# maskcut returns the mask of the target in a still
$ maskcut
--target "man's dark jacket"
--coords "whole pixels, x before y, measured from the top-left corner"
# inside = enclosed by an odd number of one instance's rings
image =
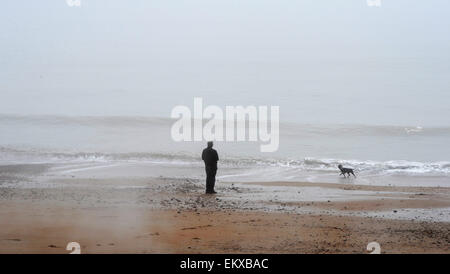
[[[217,162],[219,159],[218,154],[216,150],[212,148],[205,148],[202,153],[202,159],[205,163],[205,166],[217,168]]]

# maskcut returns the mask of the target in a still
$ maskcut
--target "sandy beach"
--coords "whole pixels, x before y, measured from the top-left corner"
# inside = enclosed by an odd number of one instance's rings
[[[203,195],[203,181],[183,178],[156,178],[147,176],[152,169],[146,169],[134,176],[117,176],[118,168],[78,169],[63,173],[64,168],[38,165],[12,166],[2,168],[2,185],[0,189],[0,253],[69,253],[65,246],[70,242],[79,242],[82,253],[369,253],[366,249],[368,243],[374,241],[380,244],[382,253],[450,253],[450,189],[445,187],[402,187],[361,185],[349,180],[345,183],[267,182],[236,183],[218,181],[217,195]]]

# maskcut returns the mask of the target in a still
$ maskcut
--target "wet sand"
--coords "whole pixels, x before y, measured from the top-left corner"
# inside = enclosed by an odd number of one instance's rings
[[[344,217],[328,215],[307,215],[284,213],[197,210],[164,210],[140,208],[93,208],[56,206],[48,204],[10,203],[2,202],[0,206],[0,218],[9,220],[3,223],[0,233],[1,253],[69,253],[65,247],[70,242],[75,241],[81,244],[81,253],[368,253],[365,248],[369,242],[375,241],[380,244],[382,253],[450,253],[449,242],[449,223],[437,223],[391,220],[363,217]]]
[[[359,185],[352,183],[335,184],[323,183],[289,182],[217,183],[217,195],[203,195],[203,181],[185,178],[151,178],[146,176],[122,177],[115,175],[109,177],[91,173],[82,174],[74,172],[61,175],[60,169],[16,176],[13,172],[2,174],[0,189],[0,253],[69,253],[65,246],[70,242],[80,242],[82,253],[367,253],[367,243],[375,241],[380,244],[382,253],[450,253],[450,188],[436,187],[402,187]]]

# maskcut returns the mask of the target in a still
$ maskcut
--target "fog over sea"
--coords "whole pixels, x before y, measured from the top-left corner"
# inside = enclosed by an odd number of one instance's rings
[[[0,165],[43,163],[72,165],[75,169],[88,166],[142,164],[162,167],[153,176],[203,178],[204,169],[199,157],[205,142],[174,142],[170,135],[170,113],[176,105],[185,105],[192,109],[194,97],[201,97],[205,106],[280,106],[280,149],[273,153],[259,153],[260,142],[215,142],[220,158],[218,181],[294,180],[377,184],[450,185],[450,35],[450,3],[446,1],[383,1],[380,7],[369,7],[365,1],[276,1],[216,1],[137,1],[131,4],[126,1],[82,1],[81,7],[69,7],[65,1],[18,1],[4,2],[0,14]],[[336,169],[339,163],[356,169],[357,179],[344,179]]]

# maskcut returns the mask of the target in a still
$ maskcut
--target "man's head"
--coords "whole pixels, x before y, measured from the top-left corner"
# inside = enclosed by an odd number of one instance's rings
[[[210,140],[207,144],[208,149],[209,148],[212,148],[213,146],[213,142],[211,141]]]

